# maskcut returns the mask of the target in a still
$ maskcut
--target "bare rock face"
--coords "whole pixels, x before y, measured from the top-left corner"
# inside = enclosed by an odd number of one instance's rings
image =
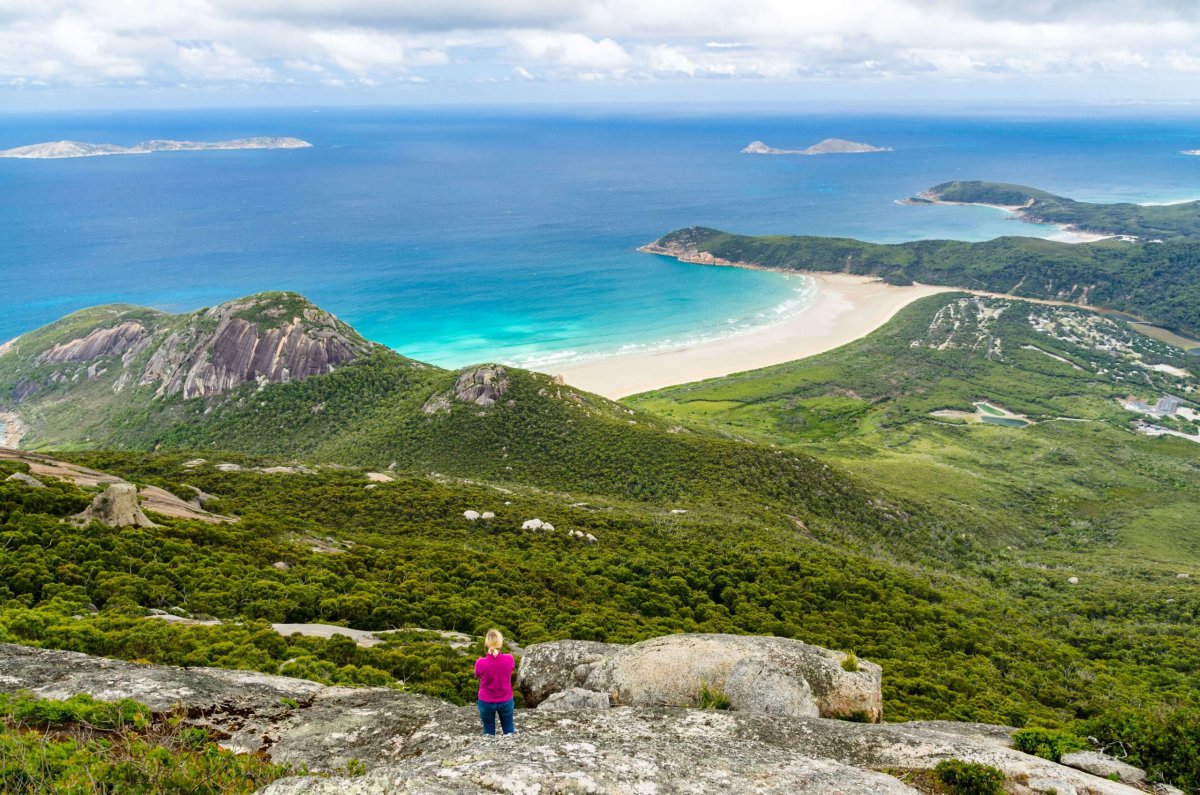
[[[139,380],[140,385],[157,385],[156,396],[182,394],[185,399],[218,394],[249,381],[285,382],[327,373],[369,351],[371,345],[330,314],[310,305],[294,307],[297,297],[286,294],[281,298],[271,295],[259,296],[223,304],[203,312],[169,335],[155,350]]]
[[[549,710],[572,711],[584,709],[607,709],[611,707],[609,694],[573,687],[564,691],[556,692],[540,703],[537,708],[544,711]]]
[[[110,485],[93,499],[92,504],[75,518],[83,522],[99,521],[107,526],[117,528],[134,526],[139,527],[156,527],[139,508],[137,488],[132,484],[121,481]]]
[[[462,373],[457,380],[455,387],[455,399],[461,402],[470,403],[481,406],[489,406],[495,404],[508,388],[505,368],[497,366],[495,367],[482,367]]]
[[[21,378],[14,386],[11,394],[13,403],[19,404],[38,393],[42,389],[42,385],[36,380],[25,378]]]
[[[449,412],[454,401],[485,407],[494,405],[508,389],[509,385],[505,368],[501,366],[485,366],[463,371],[458,378],[453,389],[436,393],[427,400],[421,409],[425,414],[432,415]]]
[[[888,795],[917,792],[897,779],[876,771],[887,768],[928,770],[948,758],[994,765],[1012,778],[1042,782],[1062,793],[1073,789],[1095,795],[1134,795],[1141,790],[1013,750],[1008,727],[942,722],[863,724],[828,719],[658,707],[573,711],[520,710],[516,716],[517,735],[511,739],[482,739],[475,706],[455,707],[434,699],[383,688],[329,688],[313,682],[244,671],[140,665],[67,652],[0,644],[0,692],[30,691],[39,697],[63,699],[80,692],[105,700],[134,698],[163,713],[182,705],[191,724],[212,728],[232,751],[265,753],[275,761],[307,766],[314,772],[335,772],[357,759],[369,772],[359,777],[292,777],[263,789],[263,795],[383,795],[397,792],[466,793],[682,793]]]
[[[108,328],[97,329],[83,337],[58,344],[43,352],[37,359],[42,363],[58,363],[90,361],[102,356],[111,356],[123,354],[148,338],[150,333],[140,322],[130,321]]]
[[[684,634],[657,638],[628,646],[577,641],[563,641],[529,646],[521,663],[517,680],[527,703],[535,706],[554,693],[577,687],[609,695],[614,705],[641,706],[701,706],[704,692],[727,698],[733,710],[774,715],[835,717],[857,715],[876,723],[882,719],[881,668],[873,663],[858,661],[857,670],[847,671],[842,666],[848,655],[783,638],[724,635]]]
[[[362,689],[327,687],[310,681],[243,671],[139,665],[74,653],[0,644],[0,692],[13,692],[26,688],[41,698],[64,699],[81,692],[103,700],[136,699],[157,712],[170,712],[180,703],[193,717],[190,721],[227,736],[222,745],[239,753],[269,752],[274,761],[308,764],[315,770],[341,769],[353,758],[374,765],[393,758],[412,733],[441,711],[454,716],[446,722],[458,722],[458,709],[435,699],[378,688]]]
[[[1147,777],[1146,772],[1134,766],[1102,753],[1091,751],[1080,751],[1064,754],[1061,759],[1061,764],[1081,770],[1105,778],[1111,778],[1115,776],[1118,781],[1133,785],[1145,785]]]

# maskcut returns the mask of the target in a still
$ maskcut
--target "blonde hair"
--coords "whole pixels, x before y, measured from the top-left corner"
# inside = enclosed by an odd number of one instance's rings
[[[489,654],[498,655],[503,644],[503,635],[498,629],[491,629],[486,633],[485,640],[485,646]]]

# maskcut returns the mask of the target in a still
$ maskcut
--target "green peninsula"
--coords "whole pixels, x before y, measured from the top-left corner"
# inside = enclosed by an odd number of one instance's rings
[[[1023,186],[983,182],[953,182],[937,185],[909,204],[944,202],[985,204],[1010,208],[1027,220],[1066,224],[1080,230],[1114,235],[1113,239],[1084,244],[1071,244],[1015,235],[982,242],[923,240],[897,244],[876,244],[848,238],[809,236],[745,236],[701,226],[672,231],[642,250],[702,264],[739,265],[794,271],[840,272],[876,276],[892,284],[924,283],[1102,307],[1131,313],[1159,325],[1193,334],[1200,330],[1200,202],[1161,206],[1082,203]]]
[[[1063,224],[1083,232],[1162,240],[1200,237],[1200,202],[1195,201],[1163,205],[1143,205],[1132,203],[1092,203],[1078,201],[1021,185],[976,181],[954,181],[936,185],[909,203],[926,203],[979,204],[1013,210],[1022,220],[1034,223]]]

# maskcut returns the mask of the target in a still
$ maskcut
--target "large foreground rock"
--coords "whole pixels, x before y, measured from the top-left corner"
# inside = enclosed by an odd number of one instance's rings
[[[482,739],[474,706],[457,707],[432,699],[383,688],[348,689],[250,672],[140,665],[63,652],[0,644],[0,692],[27,689],[42,697],[61,698],[81,692],[103,699],[136,698],[160,712],[182,707],[193,724],[209,726],[225,737],[224,744],[239,751],[255,751],[317,771],[339,771],[356,759],[369,769],[363,777],[286,778],[263,790],[266,795],[365,795],[369,793],[654,793],[794,793],[854,795],[886,795],[916,792],[899,780],[877,771],[884,768],[929,769],[947,757],[986,763],[1017,777],[1046,782],[1060,792],[1089,792],[1093,795],[1135,795],[1139,790],[1016,751],[1009,746],[1010,728],[958,723],[859,724],[826,719],[673,708],[620,708],[574,712],[520,710],[516,717],[518,735],[507,739]]]
[[[657,638],[631,645],[609,644],[581,641],[560,641],[528,646],[519,669],[518,682],[527,704],[534,707],[550,696],[574,687],[608,694],[614,706],[703,706],[705,691],[726,697],[732,710],[783,716],[860,717],[876,723],[882,719],[881,668],[872,662],[858,661],[856,670],[844,670],[847,654],[784,638],[709,634],[682,634]]]

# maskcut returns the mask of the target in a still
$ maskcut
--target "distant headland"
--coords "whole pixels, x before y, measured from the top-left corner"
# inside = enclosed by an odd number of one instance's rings
[[[834,154],[849,154],[894,151],[890,148],[873,146],[868,144],[833,138],[828,138],[804,149],[782,149],[770,147],[761,141],[754,141],[741,150],[742,153],[768,155],[811,155]]]
[[[113,155],[145,154],[166,151],[198,151],[252,149],[290,149],[312,147],[311,143],[294,137],[255,137],[221,142],[207,142],[164,140],[151,140],[127,147],[110,144],[97,144],[67,140],[41,143],[0,151],[0,157],[32,159],[51,159]]]

